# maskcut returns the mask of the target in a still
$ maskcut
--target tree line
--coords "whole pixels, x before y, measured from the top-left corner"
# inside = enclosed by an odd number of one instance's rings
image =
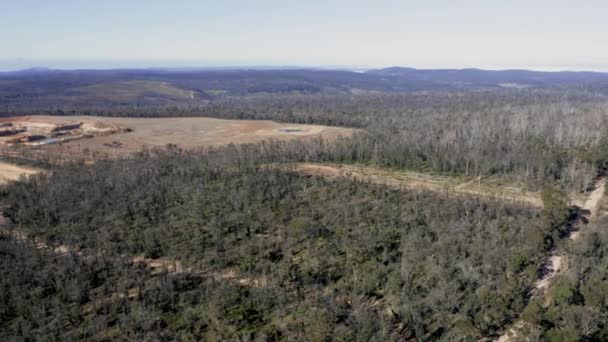
[[[81,109],[53,111],[48,113],[60,115],[97,115],[143,117],[159,117],[201,116],[234,119],[276,120],[286,122],[346,126],[362,129],[351,138],[325,144],[323,154],[312,158],[323,159],[329,154],[337,162],[355,162],[421,171],[462,175],[466,177],[489,176],[504,176],[526,184],[533,189],[539,189],[546,183],[557,183],[571,191],[586,191],[607,159],[608,100],[602,92],[576,88],[559,89],[493,90],[461,92],[436,91],[390,94],[386,93],[350,95],[340,94],[300,95],[264,95],[222,98],[202,106],[147,108],[127,107],[118,109],[98,110]]]

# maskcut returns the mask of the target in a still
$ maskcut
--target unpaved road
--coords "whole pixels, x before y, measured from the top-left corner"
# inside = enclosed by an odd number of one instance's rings
[[[543,267],[546,271],[544,275],[538,280],[534,284],[532,290],[533,296],[539,295],[545,292],[548,287],[549,287],[551,279],[557,275],[562,269],[563,256],[553,255],[548,259],[547,264]]]
[[[599,204],[604,195],[604,191],[606,186],[606,182],[607,182],[606,178],[602,178],[602,179],[598,181],[595,189],[591,193],[582,207],[590,211],[589,218],[594,218],[598,215]]]
[[[180,274],[184,273],[211,277],[218,281],[221,280],[232,281],[245,286],[259,287],[266,286],[268,280],[264,277],[260,276],[254,277],[240,274],[233,269],[227,269],[220,272],[211,272],[184,266],[180,261],[171,259],[166,257],[158,258],[146,258],[142,256],[131,257],[131,263],[134,265],[143,265],[150,269],[152,274],[161,274],[165,272],[173,274]],[[57,254],[74,254],[78,256],[83,256],[83,253],[78,249],[68,245],[54,245],[42,239],[33,239],[27,236],[26,232],[16,229],[8,229],[5,217],[0,214],[0,234],[5,234],[19,241],[26,242],[30,242],[34,248],[51,251]]]
[[[481,197],[519,203],[532,207],[539,208],[543,207],[539,194],[510,187],[486,187],[479,185],[478,180],[469,181],[464,183],[455,177],[439,176],[423,173],[407,171],[395,171],[391,170],[358,165],[323,164],[301,163],[293,166],[294,171],[304,174],[333,178],[338,177],[350,178],[393,187],[401,189],[422,190],[438,193]]]
[[[268,280],[262,276],[254,277],[241,274],[233,269],[227,269],[220,272],[212,272],[185,266],[179,261],[164,257],[154,259],[141,256],[138,256],[131,259],[132,264],[142,264],[149,268],[152,272],[152,274],[157,274],[166,272],[169,273],[179,274],[183,273],[197,275],[212,277],[217,281],[222,280],[232,281],[245,286],[259,287],[266,286]]]
[[[588,211],[587,219],[591,221],[597,217],[600,206],[600,203],[604,195],[607,179],[602,177],[597,183],[595,188],[589,195],[582,205],[580,205],[581,208]],[[575,231],[568,237],[572,240],[577,240],[580,236],[582,225],[579,223],[576,231]]]
[[[545,295],[551,284],[551,280],[565,269],[564,265],[566,261],[566,256],[562,255],[552,255],[549,259],[544,267],[544,271],[542,276],[533,286],[531,292],[533,297]],[[582,204],[574,203],[579,205],[583,211],[587,211],[586,218],[590,222],[596,218],[599,210],[600,202],[604,195],[607,178],[601,178],[596,182],[595,189],[590,193]],[[518,335],[518,331],[526,326],[526,322],[520,320],[513,323],[515,324],[496,340],[499,342],[504,342],[515,341]],[[582,229],[585,224],[582,220],[578,220],[575,225],[576,230],[570,234],[569,239],[575,241],[580,238]]]

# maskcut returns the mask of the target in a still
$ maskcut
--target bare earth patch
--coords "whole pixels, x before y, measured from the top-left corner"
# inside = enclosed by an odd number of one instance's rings
[[[294,170],[304,174],[328,177],[343,177],[406,189],[431,191],[436,193],[474,196],[514,202],[533,207],[542,208],[543,204],[538,193],[526,191],[516,187],[502,187],[486,185],[479,179],[470,180],[465,182],[460,178],[445,176],[441,176],[418,172],[385,169],[359,165],[320,164],[303,163],[294,165]]]
[[[562,268],[563,256],[555,255],[549,258],[545,267],[547,271],[545,275],[540,278],[533,286],[533,291],[536,293],[544,293],[549,286],[552,279],[560,272]]]
[[[41,171],[30,167],[21,166],[0,161],[0,184],[2,184],[12,180],[17,180],[20,176],[33,174]]]
[[[86,151],[113,156],[125,155],[134,152],[139,151],[144,147],[162,147],[170,143],[186,149],[224,145],[229,144],[254,143],[269,139],[286,140],[298,139],[302,140],[311,139],[319,136],[328,139],[334,139],[340,136],[348,136],[353,133],[354,129],[316,125],[292,124],[285,124],[264,120],[227,120],[201,117],[181,118],[126,118],[79,116],[30,116],[26,125],[46,127],[78,122],[83,124],[82,129],[88,130],[87,138],[63,142],[59,144],[51,144],[35,147],[38,152],[45,154],[60,155],[68,157],[81,155]],[[112,132],[103,132],[102,127],[113,127]],[[17,121],[21,118],[9,118],[4,121]]]

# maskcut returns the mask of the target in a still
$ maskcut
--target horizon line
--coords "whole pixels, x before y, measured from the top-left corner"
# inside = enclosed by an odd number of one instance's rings
[[[153,65],[147,66],[111,66],[73,67],[57,67],[41,65],[35,65],[28,67],[9,69],[4,69],[0,67],[0,73],[19,73],[31,71],[64,72],[91,71],[182,71],[226,70],[315,70],[365,72],[365,71],[395,68],[419,70],[419,71],[448,70],[509,71],[549,72],[560,73],[564,73],[568,72],[577,73],[608,73],[608,68],[586,68],[554,67],[446,67],[416,67],[401,65],[384,65],[374,66],[352,65],[343,65],[277,64],[232,64],[219,65],[197,66],[196,65],[172,66]]]

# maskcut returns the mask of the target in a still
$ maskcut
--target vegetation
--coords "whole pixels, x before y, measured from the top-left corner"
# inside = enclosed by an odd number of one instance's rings
[[[589,188],[598,170],[606,159],[606,134],[608,130],[608,98],[604,95],[574,88],[567,91],[539,89],[513,90],[491,90],[472,92],[438,92],[397,94],[327,95],[263,95],[223,98],[192,107],[176,107],[140,108],[135,106],[110,109],[89,109],[82,107],[72,110],[49,111],[53,114],[84,114],[130,116],[206,116],[235,119],[269,119],[288,122],[325,124],[356,127],[364,129],[351,139],[323,145],[322,156],[309,151],[312,158],[343,162],[373,163],[382,166],[429,172],[462,174],[469,177],[496,175],[508,175],[538,191],[544,184],[557,183],[568,191],[584,191]]]
[[[200,105],[217,99],[262,94],[341,94],[345,95],[383,92],[384,93],[438,90],[451,91],[463,91],[489,89],[504,89],[506,84],[520,88],[539,87],[545,89],[559,89],[563,87],[570,89],[584,88],[605,93],[608,82],[608,73],[557,73],[521,71],[443,70],[422,70],[395,68],[363,72],[340,70],[287,69],[283,70],[247,70],[243,69],[223,70],[219,69],[185,70],[85,70],[68,71],[48,70],[29,70],[0,73],[0,113],[25,112],[60,109],[60,110],[113,108],[129,106],[136,107],[163,107],[169,104],[180,106]]]
[[[604,74],[553,74],[454,72],[446,74],[389,68],[360,74],[342,71],[210,71],[176,72],[144,71],[7,74],[0,76],[0,112],[102,115],[145,117],[208,116],[235,119],[268,119],[289,122],[337,125],[361,128],[353,137],[332,140],[276,141],[184,152],[174,145],[161,150],[145,150],[125,159],[97,159],[95,163],[42,161],[52,171],[8,184],[0,189],[3,214],[11,226],[3,226],[0,238],[0,340],[68,339],[199,340],[474,340],[496,336],[517,319],[527,322],[525,336],[539,340],[608,340],[608,326],[605,249],[608,245],[602,222],[580,242],[565,246],[560,242],[581,214],[569,206],[568,194],[588,191],[608,163],[608,91]],[[495,201],[395,189],[351,180],[329,180],[266,167],[271,163],[304,162],[362,163],[472,178],[495,176],[524,183],[542,194],[543,210]],[[539,278],[541,264],[556,250],[569,251],[569,272],[553,279],[546,304],[541,297],[530,301],[530,289]],[[528,83],[536,88],[501,89],[498,82]]]
[[[539,212],[493,202],[444,198],[427,193],[402,192],[363,183],[332,181],[223,161],[201,154],[172,150],[143,153],[132,159],[99,162],[92,166],[71,164],[4,189],[5,214],[32,237],[75,248],[81,255],[97,255],[112,264],[112,273],[96,281],[88,278],[96,274],[78,274],[79,263],[91,262],[84,256],[41,258],[24,242],[5,259],[5,286],[10,292],[20,290],[22,263],[32,263],[37,268],[72,268],[74,287],[80,289],[80,307],[90,306],[95,293],[104,292],[105,296],[160,282],[165,286],[180,288],[186,280],[190,290],[148,291],[134,298],[109,301],[111,309],[100,310],[94,324],[80,318],[68,324],[74,336],[90,336],[120,328],[142,334],[160,331],[168,336],[193,336],[197,338],[251,338],[264,336],[275,340],[297,335],[307,340],[321,338],[350,339],[367,337],[379,340],[404,338],[435,339],[492,336],[525,307],[528,287],[535,281],[538,266],[546,254],[544,239],[553,233]],[[142,254],[151,258],[166,257],[202,271],[203,278],[221,280],[210,285],[189,279],[187,274],[168,274],[162,281],[140,269],[141,282],[132,276],[131,257]],[[22,334],[25,325],[29,334],[54,329],[28,320],[30,316],[9,311],[3,320],[6,334]],[[69,306],[74,297],[61,294],[50,290],[35,300]],[[19,297],[6,296],[4,307],[30,306]],[[111,318],[137,312],[138,319],[132,320]],[[137,320],[155,322],[142,330]],[[161,299],[174,294],[171,302]],[[42,317],[53,315],[49,309]]]
[[[600,341],[608,339],[608,310],[606,304],[608,293],[606,282],[608,275],[608,237],[606,229],[607,222],[605,217],[592,227],[586,228],[591,231],[584,235],[581,241],[574,243],[569,253],[568,267],[569,271],[558,279],[548,294],[549,304],[545,305],[541,299],[531,303],[525,311],[524,320],[529,323],[527,334],[543,340],[556,341]]]

